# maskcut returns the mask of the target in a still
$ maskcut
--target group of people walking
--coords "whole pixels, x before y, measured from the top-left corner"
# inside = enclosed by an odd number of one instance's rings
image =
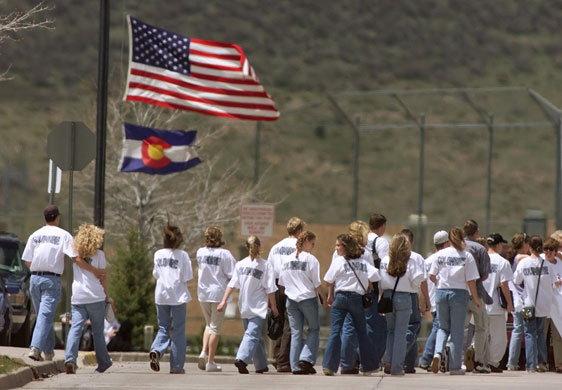
[[[319,260],[311,253],[317,239],[301,219],[294,217],[287,222],[288,236],[271,248],[267,260],[262,256],[260,238],[249,236],[245,243],[249,255],[237,262],[224,245],[222,228],[213,224],[205,230],[205,245],[197,251],[198,281],[197,294],[206,323],[197,367],[208,372],[223,371],[215,360],[226,304],[231,301],[234,290],[238,290],[238,305],[244,328],[244,334],[236,355],[235,366],[240,374],[249,374],[248,365],[252,362],[257,374],[270,371],[261,332],[268,313],[284,326],[283,334],[275,341],[274,364],[277,371],[303,375],[314,374],[320,341],[319,305],[331,308],[331,325],[322,363],[322,372],[329,377],[337,373],[370,375],[382,368],[386,374],[398,376],[416,372],[415,365],[435,373],[448,371],[453,374],[501,372],[500,362],[507,348],[506,318],[512,312],[514,323],[509,350],[508,369],[517,370],[523,333],[525,337],[525,369],[530,372],[547,370],[546,333],[552,334],[556,371],[562,373],[562,341],[557,326],[562,326],[558,297],[561,293],[562,257],[557,257],[562,231],[543,241],[541,237],[516,234],[506,258],[502,257],[506,241],[497,233],[479,239],[477,222],[469,220],[460,228],[436,232],[433,239],[436,251],[425,259],[413,250],[414,234],[406,228],[387,241],[383,236],[386,230],[386,218],[381,214],[372,214],[368,224],[358,220],[349,225],[349,232],[337,236],[330,267],[321,280]],[[53,316],[59,299],[64,253],[74,260],[74,278],[72,294],[72,326],[68,337],[65,360],[67,373],[75,373],[80,330],[87,319],[91,320],[98,372],[104,372],[112,365],[103,338],[103,320],[106,307],[111,304],[105,282],[105,258],[101,249],[104,231],[91,225],[81,225],[75,238],[57,226],[61,218],[55,205],[44,210],[46,225],[30,236],[23,257],[31,269],[31,292],[38,315],[29,356],[36,360],[52,359],[54,344]],[[183,374],[186,352],[186,305],[192,299],[186,283],[193,278],[190,256],[180,247],[183,242],[181,230],[168,222],[164,228],[163,248],[155,252],[153,274],[156,281],[155,299],[159,329],[149,353],[150,369],[160,372],[160,360],[170,346],[170,374]],[[417,343],[422,317],[428,310],[433,316],[432,329],[419,360]]]

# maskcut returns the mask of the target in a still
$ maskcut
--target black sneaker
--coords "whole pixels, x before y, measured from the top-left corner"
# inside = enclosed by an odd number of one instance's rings
[[[299,367],[304,371],[305,371],[309,374],[316,374],[317,372],[314,367],[310,362],[302,360],[301,359],[298,363]]]
[[[268,372],[269,372],[269,368],[266,366],[265,368],[261,369],[255,371],[256,374],[262,374]]]
[[[157,372],[160,371],[159,358],[159,352],[152,350],[154,351],[150,351],[149,355],[150,363],[150,367],[153,371]]]
[[[341,372],[342,375],[354,375],[359,374],[359,369],[357,368],[354,368],[350,369],[342,369]]]
[[[249,372],[247,368],[247,364],[243,361],[238,359],[236,359],[234,363],[234,365],[238,368],[238,372],[241,374],[249,374]]]
[[[292,373],[294,375],[308,375],[309,373],[307,371],[303,370],[293,370]]]

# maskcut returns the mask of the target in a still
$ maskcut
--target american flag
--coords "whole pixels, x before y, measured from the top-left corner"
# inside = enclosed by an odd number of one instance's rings
[[[193,111],[208,115],[251,120],[275,121],[280,117],[272,98],[265,90],[241,48],[235,44],[189,38],[152,26],[128,15],[130,43],[130,60],[125,100],[143,102],[169,108]]]

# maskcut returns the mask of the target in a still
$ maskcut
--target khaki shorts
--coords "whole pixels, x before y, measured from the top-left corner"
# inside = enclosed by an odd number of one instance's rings
[[[220,335],[220,331],[224,317],[224,310],[221,312],[217,312],[218,302],[200,302],[200,303],[206,323],[206,329],[209,334],[216,335]]]

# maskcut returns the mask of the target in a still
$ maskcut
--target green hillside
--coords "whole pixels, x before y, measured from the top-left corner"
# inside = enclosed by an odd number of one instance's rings
[[[125,17],[128,13],[147,22],[189,36],[241,44],[268,92],[275,98],[282,115],[280,121],[263,124],[261,143],[262,201],[279,202],[275,215],[280,222],[296,214],[313,223],[348,223],[351,217],[353,141],[351,127],[326,98],[328,93],[390,89],[424,89],[466,87],[531,87],[558,107],[562,106],[562,77],[561,2],[546,1],[350,1],[155,1],[113,0],[111,12],[110,94],[117,98],[123,95],[128,52]],[[54,20],[55,29],[27,31],[0,47],[0,70],[10,68],[11,81],[0,83],[0,126],[5,136],[0,148],[2,187],[0,194],[0,221],[24,236],[40,222],[40,211],[47,200],[46,134],[62,120],[82,120],[95,129],[94,107],[97,75],[98,1],[46,1],[56,7],[46,15]],[[553,128],[497,128],[494,143],[492,210],[492,229],[510,234],[519,229],[527,208],[541,209],[551,219],[554,211],[555,149]],[[433,129],[426,132],[424,210],[433,228],[458,224],[469,217],[484,221],[486,177],[487,133],[485,129]],[[418,130],[384,130],[360,135],[359,217],[365,218],[374,210],[384,213],[392,224],[406,224],[409,215],[417,212],[419,134]],[[174,125],[206,132],[219,128],[225,131],[220,139],[201,150],[202,159],[222,151],[224,167],[239,164],[239,180],[253,181],[255,123],[212,118],[184,112]],[[494,123],[547,121],[526,92],[508,93],[475,93],[470,95],[482,111],[494,113]],[[401,124],[412,123],[393,97],[338,96],[337,101],[353,122],[358,118],[361,124]],[[481,121],[480,117],[463,103],[460,95],[403,97],[415,116],[425,115],[426,123],[460,123]],[[6,0],[0,3],[0,14],[36,3],[30,0]],[[77,204],[90,204],[90,194],[78,191]],[[172,191],[181,191],[181,181],[191,178],[189,172],[178,174],[178,186]],[[91,216],[91,209],[84,208],[79,215]],[[107,147],[121,150],[118,141]],[[108,169],[116,169],[115,162],[108,161]]]

